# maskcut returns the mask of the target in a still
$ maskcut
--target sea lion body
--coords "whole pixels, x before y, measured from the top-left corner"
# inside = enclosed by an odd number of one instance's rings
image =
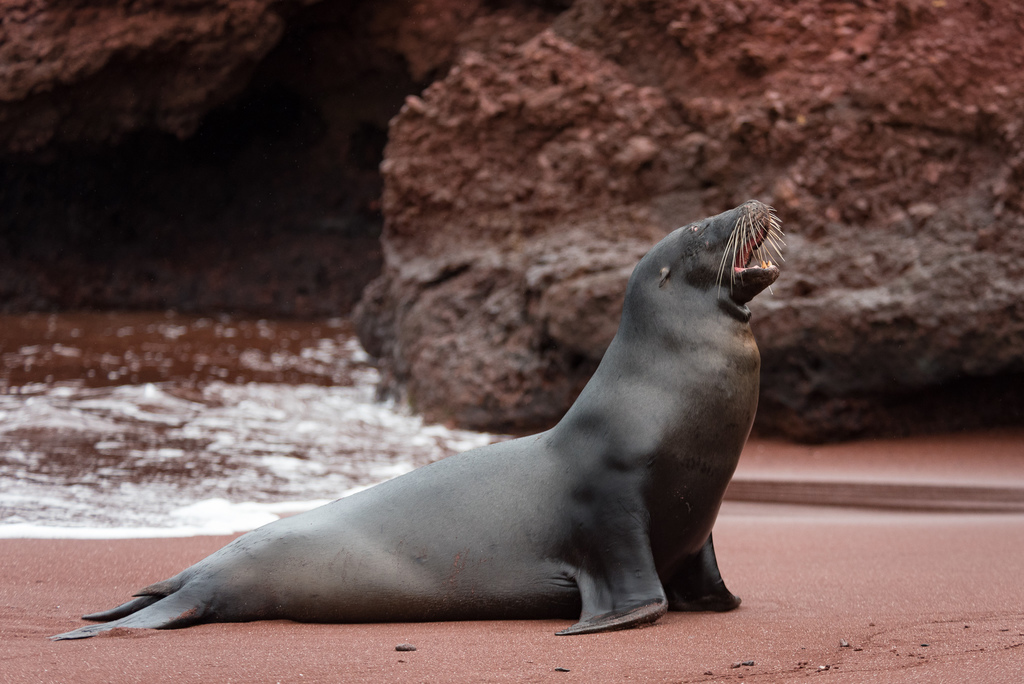
[[[628,286],[620,327],[592,379],[561,421],[549,431],[461,453],[306,513],[279,520],[248,533],[174,577],[141,590],[134,601],[86,619],[107,620],[53,638],[84,638],[115,627],[177,628],[201,622],[288,619],[309,622],[355,622],[580,617],[577,623],[559,634],[595,632],[650,623],[669,610],[728,610],[740,604],[720,578],[711,538],[712,526],[756,412],[760,362],[745,303],[778,277],[776,266],[744,267],[770,233],[770,210],[755,201],[676,231],[655,246],[636,267]],[[754,215],[762,219],[753,233],[739,225]],[[722,276],[725,259],[734,263],[727,289]]]
[[[270,524],[241,537],[187,571],[186,583],[204,584],[229,578],[230,598],[219,587],[216,614],[221,620],[247,620],[271,617],[317,622],[407,621],[531,617],[538,606],[551,606],[542,612],[545,618],[578,614],[579,596],[555,553],[559,529],[548,524],[557,512],[553,501],[530,501],[522,491],[535,491],[558,475],[553,461],[538,458],[521,463],[519,444],[507,442],[457,455],[359,493],[314,510]],[[509,480],[521,483],[522,490],[508,489]]]

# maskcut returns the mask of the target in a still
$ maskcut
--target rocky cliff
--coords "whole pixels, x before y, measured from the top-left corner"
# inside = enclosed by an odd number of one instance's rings
[[[486,429],[528,430],[556,420],[591,374],[615,330],[624,284],[639,255],[670,229],[753,197],[775,205],[788,235],[787,261],[774,293],[756,299],[754,325],[764,361],[759,429],[809,440],[1024,421],[1024,151],[1021,134],[1024,117],[1024,11],[1011,3],[910,0],[850,3],[659,0],[494,1],[490,0],[103,2],[0,0],[0,308],[15,310],[84,306],[246,310],[282,315],[330,315],[346,312],[363,293],[356,320],[365,344],[387,370],[387,391],[403,396],[428,417]]]
[[[1021,375],[1024,371],[1024,222],[1021,200],[1024,11],[1007,4],[936,2],[856,3],[579,0],[549,28],[525,43],[463,53],[447,76],[407,102],[393,123],[384,164],[385,272],[365,293],[359,316],[363,339],[393,373],[393,381],[424,414],[475,427],[514,429],[548,423],[559,415],[591,372],[613,333],[624,284],[639,253],[672,228],[755,197],[775,205],[789,235],[785,267],[774,292],[755,301],[755,328],[764,360],[760,429],[811,440],[1022,419]]]

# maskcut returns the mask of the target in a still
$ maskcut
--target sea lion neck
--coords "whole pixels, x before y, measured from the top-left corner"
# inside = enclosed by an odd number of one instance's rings
[[[732,297],[726,296],[720,296],[717,300],[718,307],[732,318],[744,324],[748,324],[752,316],[750,309],[746,305],[737,303]]]
[[[684,349],[699,349],[707,346],[722,347],[724,330],[734,328],[738,325],[745,327],[751,316],[749,308],[737,305],[727,296],[723,301],[712,288],[699,288],[684,286],[672,292],[660,293],[655,297],[645,298],[624,308],[618,332],[616,337],[640,348],[652,347],[652,354],[677,354]]]
[[[673,427],[691,398],[707,391],[709,374],[724,368],[749,368],[752,376],[742,382],[756,382],[758,361],[756,348],[749,325],[721,311],[713,293],[694,291],[680,311],[665,311],[666,301],[661,299],[662,310],[648,311],[628,298],[618,330],[591,379],[560,422],[548,434],[547,443],[570,461],[607,458],[617,462],[622,470],[643,471],[650,457],[671,445]],[[601,449],[580,449],[581,439],[602,445]],[[753,364],[745,361],[752,356]]]

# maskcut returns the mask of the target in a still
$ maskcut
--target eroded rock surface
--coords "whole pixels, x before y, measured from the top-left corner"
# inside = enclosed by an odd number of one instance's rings
[[[128,131],[151,126],[184,138],[195,132],[204,113],[241,91],[256,64],[278,43],[286,26],[282,14],[301,6],[303,1],[235,0],[184,3],[163,1],[95,3],[87,7],[71,0],[4,0],[0,5],[3,37],[0,44],[0,147],[12,150],[33,151],[54,140],[103,142],[123,136]]]
[[[495,36],[528,38],[550,22],[550,12],[532,6],[501,8],[460,0],[395,0],[391,2],[240,1],[187,3],[161,1],[86,3],[0,0],[0,311],[66,308],[171,308],[201,312],[228,310],[278,316],[347,315],[367,282],[380,273],[380,164],[388,123],[408,93],[418,92],[445,70],[462,46],[484,45]]]
[[[363,293],[357,322],[366,347],[381,359],[389,391],[405,395],[427,417],[490,430],[534,429],[558,418],[593,371],[615,329],[625,281],[639,256],[670,229],[753,198],[775,204],[788,232],[787,262],[774,293],[755,301],[755,325],[764,361],[759,429],[814,439],[1023,421],[1024,341],[1024,60],[1024,10],[1012,3],[925,1],[843,3],[680,0],[479,0],[127,2],[0,0],[0,310],[81,307],[224,309],[283,315],[343,315]]]
[[[776,205],[788,235],[787,261],[774,293],[755,301],[755,327],[764,360],[760,428],[811,440],[923,428],[940,429],[1023,419],[1019,383],[1024,374],[1024,220],[1021,137],[1024,11],[1011,5],[905,2],[864,4],[579,0],[546,30],[527,42],[464,52],[448,76],[408,102],[393,123],[384,164],[385,272],[365,293],[358,319],[363,341],[383,362],[418,411],[467,426],[494,429],[527,428],[556,420],[594,367],[614,330],[624,284],[638,256],[670,229],[755,197]]]

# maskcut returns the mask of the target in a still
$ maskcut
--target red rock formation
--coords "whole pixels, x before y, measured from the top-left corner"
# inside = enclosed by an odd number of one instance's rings
[[[363,340],[390,373],[390,384],[429,417],[494,430],[532,427],[556,420],[592,371],[615,328],[624,284],[636,259],[668,229],[755,197],[775,204],[789,234],[788,260],[774,295],[757,299],[755,324],[764,360],[760,427],[809,439],[1024,419],[1019,383],[1024,377],[1024,82],[1024,11],[1012,3],[911,0],[845,3],[678,0],[578,0],[574,3],[472,0],[149,2],[0,0],[0,308],[175,306],[195,310],[226,308],[305,316],[344,312],[376,269],[374,233],[381,209],[376,168],[387,122],[412,92],[393,124],[383,165],[384,273],[365,292],[358,321]]]
[[[446,78],[407,103],[393,123],[385,161],[385,273],[365,294],[359,320],[364,342],[386,362],[418,411],[473,427],[512,428],[557,419],[596,362],[614,330],[618,295],[636,256],[668,229],[754,197],[776,204],[790,238],[786,265],[774,295],[756,301],[755,327],[765,361],[761,426],[810,439],[917,427],[955,428],[990,410],[982,420],[1019,420],[1024,409],[1012,378],[1024,372],[1024,217],[1020,181],[1024,11],[1010,4],[750,2],[579,0],[548,31],[524,44],[464,54]]]
[[[366,283],[380,272],[380,159],[388,123],[408,93],[421,91],[465,46],[484,46],[496,37],[521,42],[551,22],[551,13],[528,7],[494,8],[483,2],[459,0],[394,0],[390,2],[102,2],[0,2],[0,310],[170,307],[194,311],[243,310],[266,315],[339,315],[349,311]]]
[[[203,115],[243,89],[255,65],[278,43],[285,26],[281,13],[305,4],[298,0],[282,3],[269,0],[217,0],[210,2],[133,2],[121,0],[84,4],[75,0],[1,0],[0,66],[0,147],[18,151],[35,150],[54,140],[102,142],[119,139],[126,132],[150,126],[185,138],[195,131]]]

